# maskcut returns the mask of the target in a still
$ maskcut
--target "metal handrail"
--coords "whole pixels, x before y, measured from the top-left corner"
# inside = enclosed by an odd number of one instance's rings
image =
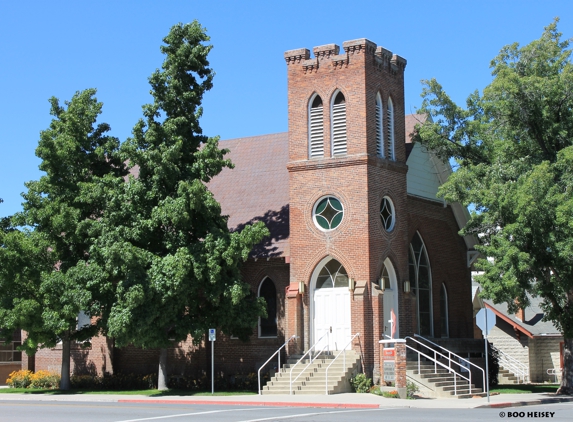
[[[326,380],[325,381],[325,394],[328,395],[328,371],[330,367],[336,360],[340,355],[340,354],[344,352],[343,361],[343,367],[346,368],[346,347],[358,336],[360,336],[360,333],[355,333],[357,334],[353,335],[343,348],[336,356],[331,362],[326,369],[325,376]]]
[[[435,365],[439,365],[447,369],[449,373],[454,373],[454,395],[457,395],[457,376],[458,376],[468,381],[470,392],[471,390],[471,378],[469,378],[464,376],[460,373],[456,372],[453,368],[449,367],[426,354],[406,344],[406,348],[418,353],[418,374],[420,374],[420,355],[421,355],[433,361]],[[471,370],[470,372],[470,377],[471,377]]]
[[[281,366],[280,363],[280,354],[279,352],[292,340],[296,338],[298,338],[298,336],[294,335],[292,335],[282,346],[278,348],[268,360],[259,368],[258,373],[258,394],[261,395],[261,380],[260,375],[261,371],[277,353],[279,353],[278,358],[278,370],[280,371]]]
[[[329,330],[321,336],[297,362],[293,366],[290,370],[289,379],[290,379],[289,388],[289,394],[292,395],[292,385],[298,378],[310,365],[313,361],[312,354],[310,356],[310,361],[307,365],[296,377],[293,382],[292,377],[292,372],[295,367],[305,358],[305,356],[309,354],[324,337],[327,336],[326,348],[329,349]],[[324,351],[324,346],[317,355],[317,356]]]
[[[500,356],[500,360],[499,362],[504,368],[509,370],[515,374],[523,383],[527,382],[529,374],[529,370],[528,366],[519,361],[491,344],[491,348],[495,350]]]
[[[463,366],[458,362],[454,361],[451,357],[452,356],[456,357],[457,359],[462,361],[476,368],[482,372],[483,384],[483,390],[486,391],[486,378],[484,369],[479,366],[460,356],[450,351],[444,347],[429,340],[417,334],[413,336],[420,338],[429,343],[447,352],[449,357],[447,358],[450,363],[452,362],[456,364],[461,368]],[[470,374],[471,379],[471,372],[470,368],[466,368]],[[423,345],[428,348],[430,347]]]

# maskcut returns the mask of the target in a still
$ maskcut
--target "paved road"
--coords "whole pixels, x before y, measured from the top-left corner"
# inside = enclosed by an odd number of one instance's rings
[[[91,402],[68,401],[2,400],[0,404],[0,421],[43,422],[63,422],[80,421],[117,422],[162,421],[256,422],[270,421],[301,422],[328,422],[357,421],[366,418],[371,421],[410,421],[447,422],[523,420],[533,421],[545,419],[556,421],[571,421],[573,417],[573,403],[566,403],[498,409],[439,409],[417,408],[343,409],[275,407],[261,407],[226,405],[201,405],[179,404]]]

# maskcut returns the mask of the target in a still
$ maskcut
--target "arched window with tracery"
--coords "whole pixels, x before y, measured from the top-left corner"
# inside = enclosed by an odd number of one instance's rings
[[[331,108],[331,119],[332,155],[341,155],[347,153],[347,141],[346,118],[346,105],[345,98],[341,91],[339,91],[334,97]]]
[[[412,287],[412,292],[416,297],[416,302],[418,327],[418,333],[423,336],[433,336],[432,299],[432,288],[431,271],[426,248],[421,237],[417,231],[410,244],[409,253],[409,274]]]
[[[309,158],[324,157],[324,138],[323,115],[323,105],[321,97],[316,94],[310,100],[308,129],[309,137]]]
[[[390,97],[388,100],[386,114],[386,157],[391,160],[395,160],[395,156],[394,125],[394,110],[392,100]]]
[[[277,337],[277,305],[276,288],[273,281],[270,278],[266,277],[259,287],[259,296],[265,299],[266,304],[267,318],[259,318],[259,337]]]

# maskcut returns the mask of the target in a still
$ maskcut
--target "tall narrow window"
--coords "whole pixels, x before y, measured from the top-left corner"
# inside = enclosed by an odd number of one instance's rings
[[[347,142],[346,119],[346,109],[345,98],[341,91],[335,97],[332,106],[331,112],[332,144],[332,155],[341,155],[347,153]]]
[[[395,160],[394,147],[395,142],[394,141],[394,113],[393,106],[391,98],[389,98],[388,101],[386,117],[386,157],[391,160]]]
[[[310,103],[309,118],[309,158],[322,157],[324,156],[324,141],[323,114],[323,104],[320,96],[315,95]]]
[[[419,334],[423,336],[433,336],[432,304],[431,273],[426,248],[419,234],[420,233],[416,233],[410,245],[409,252],[409,275],[412,285],[412,291],[416,297],[417,314]]]
[[[376,97],[376,106],[375,110],[376,126],[376,143],[377,155],[381,157],[385,156],[383,141],[383,106],[380,94],[378,93]]]
[[[272,280],[268,277],[264,279],[259,288],[259,296],[265,299],[266,304],[267,318],[260,318],[259,327],[259,337],[277,337],[277,308],[276,289]]]
[[[446,287],[443,283],[441,287],[440,300],[440,307],[441,329],[441,337],[449,337],[449,333],[448,310],[448,299]]]

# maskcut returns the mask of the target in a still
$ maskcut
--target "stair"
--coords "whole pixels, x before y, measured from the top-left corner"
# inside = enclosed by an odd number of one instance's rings
[[[503,366],[500,366],[500,368],[498,372],[498,384],[501,385],[516,384],[520,383],[518,378],[515,374],[508,370],[503,368]]]
[[[292,394],[300,395],[303,394],[334,394],[352,391],[349,380],[353,375],[359,372],[360,364],[360,357],[354,350],[346,350],[346,364],[345,366],[342,354],[333,362],[333,360],[338,352],[323,353],[316,357],[310,365],[308,358],[295,366],[296,363],[302,356],[291,356],[287,362],[261,390],[261,394],[291,394],[290,387],[290,370],[294,367],[292,374],[292,379],[298,378],[292,385]],[[328,372],[328,390],[326,387],[326,369],[332,363]]]
[[[421,389],[424,394],[438,398],[471,398],[475,396],[479,396],[483,397],[487,394],[480,389],[476,388],[474,384],[470,385],[468,381],[461,377],[457,376],[440,366],[435,369],[434,363],[429,361],[420,363],[420,370],[418,370],[418,361],[408,361],[406,373],[409,380],[417,384]]]

